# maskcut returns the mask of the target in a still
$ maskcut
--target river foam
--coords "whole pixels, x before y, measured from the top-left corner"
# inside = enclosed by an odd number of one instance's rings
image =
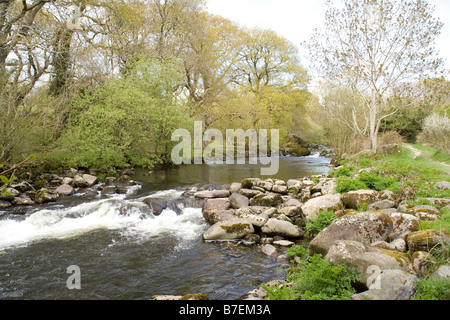
[[[134,241],[144,241],[153,237],[171,235],[182,241],[189,241],[200,235],[205,226],[202,216],[201,209],[183,208],[181,216],[169,209],[162,212],[160,216],[154,216],[148,206],[139,199],[130,200],[118,195],[111,198],[82,203],[73,207],[66,208],[57,206],[37,211],[21,220],[11,216],[4,220],[0,220],[0,250],[20,246],[25,246],[37,241],[41,241],[49,239],[64,239],[80,236],[88,232],[101,229],[116,230],[122,233],[124,237]],[[182,194],[172,189],[154,194],[149,197],[175,199]]]

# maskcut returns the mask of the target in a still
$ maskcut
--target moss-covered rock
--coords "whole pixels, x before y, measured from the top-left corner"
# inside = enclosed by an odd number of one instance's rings
[[[281,195],[276,193],[266,193],[268,194],[263,194],[257,195],[251,199],[250,200],[250,206],[275,207],[279,205],[279,204],[283,203],[283,199]]]
[[[445,243],[450,244],[450,235],[444,231],[438,230],[431,229],[427,230],[423,230],[415,232],[410,233],[407,238],[407,242],[410,252],[421,251],[429,251],[435,247],[441,245]]]
[[[242,239],[246,236],[255,232],[253,225],[248,221],[236,218],[237,219],[228,220],[221,222],[219,222],[210,227],[203,235],[203,239],[208,241],[211,240],[233,240]]]

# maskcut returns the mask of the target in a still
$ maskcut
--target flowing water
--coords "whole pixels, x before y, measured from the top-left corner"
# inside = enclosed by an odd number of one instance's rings
[[[202,216],[202,211],[182,196],[181,187],[198,183],[205,184],[226,184],[246,178],[259,176],[259,167],[248,165],[223,165],[219,166],[193,165],[151,173],[150,177],[143,171],[136,172],[134,179],[142,183],[138,186],[132,187],[126,195],[113,195],[108,197],[86,198],[76,195],[46,206],[37,206],[24,216],[13,215],[5,211],[0,211],[0,299],[74,299],[131,300],[148,299],[158,294],[182,295],[193,293],[205,293],[210,299],[233,300],[267,281],[284,278],[284,273],[277,262],[261,253],[257,248],[231,243],[205,243],[202,239],[202,234],[208,227]],[[330,160],[315,155],[308,157],[285,157],[280,159],[280,170],[276,178],[287,179],[327,173]],[[159,216],[155,217],[143,200],[149,197],[171,201],[181,210],[166,210]],[[81,290],[68,290],[67,281],[72,274],[67,272],[68,267],[75,265],[80,268]]]

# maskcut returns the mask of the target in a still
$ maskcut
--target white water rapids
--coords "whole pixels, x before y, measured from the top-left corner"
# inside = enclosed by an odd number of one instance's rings
[[[56,206],[36,211],[22,220],[15,219],[10,217],[4,220],[0,220],[0,251],[11,247],[24,246],[34,242],[50,239],[65,239],[79,236],[92,231],[101,229],[118,230],[127,238],[138,241],[169,234],[181,240],[193,240],[201,234],[206,225],[202,217],[201,209],[183,208],[183,215],[178,215],[170,209],[164,210],[160,216],[154,216],[149,208],[142,200],[149,197],[177,200],[183,193],[175,190],[165,190],[147,197],[129,200],[125,195],[116,195],[110,198],[91,201],[82,203],[73,207]]]

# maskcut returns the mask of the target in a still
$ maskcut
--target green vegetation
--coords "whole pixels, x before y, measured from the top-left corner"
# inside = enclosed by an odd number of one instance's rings
[[[336,217],[332,211],[319,211],[317,215],[317,218],[313,218],[307,223],[305,228],[306,232],[306,236],[311,239],[313,238],[324,229],[334,220],[336,219]]]
[[[301,299],[306,300],[349,300],[351,296],[356,292],[351,283],[361,279],[354,267],[348,268],[343,264],[335,265],[327,261],[321,255],[315,255],[306,260],[301,261],[298,266],[289,270],[286,277],[286,281],[293,284],[291,288],[285,286],[281,287],[265,287],[267,291],[270,300],[297,300]]]
[[[411,300],[450,300],[450,279],[435,279],[431,278],[429,279],[420,279],[417,284],[417,290],[416,295]]]

